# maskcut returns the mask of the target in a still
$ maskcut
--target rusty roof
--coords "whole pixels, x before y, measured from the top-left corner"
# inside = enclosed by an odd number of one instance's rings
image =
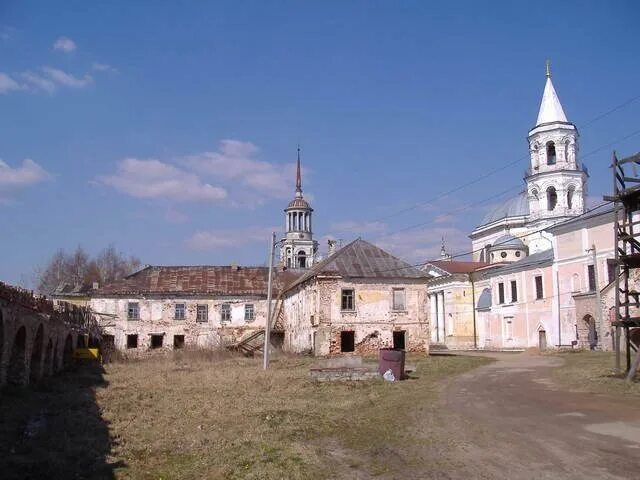
[[[218,266],[149,266],[121,280],[104,286],[93,292],[93,296],[116,296],[141,294],[158,295],[219,295],[223,296],[236,295],[267,296],[268,267]],[[287,283],[293,282],[300,274],[295,272],[287,271],[278,271],[274,268],[274,285],[273,292],[274,296],[278,295]]]
[[[362,239],[356,239],[313,267],[307,272],[287,287],[292,287],[318,275],[328,274],[351,278],[407,279],[429,279],[429,275],[372,244]]]
[[[485,262],[465,261],[459,261],[440,260],[436,261],[428,262],[432,265],[451,274],[471,273],[477,270],[485,267],[489,265],[489,264]]]

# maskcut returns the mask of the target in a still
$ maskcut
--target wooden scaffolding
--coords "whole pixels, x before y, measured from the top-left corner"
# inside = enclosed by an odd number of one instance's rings
[[[634,341],[640,330],[633,331],[640,326],[640,294],[636,289],[636,280],[640,270],[640,153],[619,160],[614,151],[613,156],[613,196],[605,198],[616,203],[614,224],[616,272],[615,279],[615,316],[612,320],[612,325],[616,328],[615,335],[616,367],[620,372],[621,340],[621,334],[624,333],[624,338],[626,357],[626,376],[628,381],[633,379],[640,363],[640,350]],[[632,363],[632,352],[637,353]]]

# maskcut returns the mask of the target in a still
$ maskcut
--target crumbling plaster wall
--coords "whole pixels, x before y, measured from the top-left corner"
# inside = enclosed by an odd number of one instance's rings
[[[173,349],[175,335],[184,335],[184,347],[212,348],[237,342],[243,337],[265,327],[267,312],[267,300],[261,297],[248,296],[244,297],[205,298],[201,297],[159,297],[155,298],[129,297],[95,297],[91,299],[91,308],[100,315],[105,333],[114,336],[115,347],[132,355],[141,354],[151,349],[151,335],[163,335],[162,351]],[[128,302],[137,302],[139,306],[139,320],[129,320],[127,316]],[[208,305],[208,320],[204,321],[197,321],[197,305]],[[185,317],[182,321],[175,318],[175,304],[185,303]],[[138,334],[138,345],[136,349],[127,348],[127,335]],[[252,304],[254,308],[254,321],[245,321],[245,304]],[[222,304],[230,304],[231,320],[222,322]]]
[[[374,354],[380,348],[393,346],[393,331],[405,331],[406,351],[428,351],[429,329],[426,308],[426,289],[423,281],[405,282],[356,279],[324,278],[320,277],[308,282],[287,293],[285,300],[286,334],[285,348],[292,352],[313,351],[315,355],[332,355],[341,353],[341,331],[354,331],[356,354]],[[394,311],[392,307],[392,292],[394,288],[404,288],[406,306],[404,311]],[[355,294],[354,311],[343,311],[341,307],[342,289],[353,289]]]

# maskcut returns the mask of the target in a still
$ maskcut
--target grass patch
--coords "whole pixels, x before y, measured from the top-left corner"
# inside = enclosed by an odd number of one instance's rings
[[[624,375],[616,373],[614,369],[615,361],[615,354],[611,352],[589,351],[575,351],[555,354],[564,360],[564,365],[553,370],[554,377],[561,383],[581,391],[619,395],[625,395],[640,396],[640,380],[636,375],[636,381],[630,384],[624,380]],[[624,356],[621,360],[622,368],[626,368]]]
[[[67,446],[74,443],[77,452],[86,446],[91,429],[108,429],[107,439],[84,457],[96,459],[93,471],[89,460],[82,469],[75,468],[71,458],[53,478],[111,478],[91,474],[106,466],[112,468],[116,479],[188,479],[213,478],[236,479],[297,479],[354,478],[354,473],[379,476],[419,467],[418,462],[437,462],[441,459],[414,459],[400,453],[416,447],[416,423],[435,426],[438,413],[437,396],[443,380],[490,361],[479,357],[441,357],[409,356],[408,360],[418,367],[411,380],[393,383],[381,382],[315,383],[310,380],[308,370],[315,359],[281,355],[273,359],[271,370],[263,372],[260,360],[228,355],[202,356],[183,352],[174,356],[111,364],[105,367],[104,382],[70,392],[50,408],[73,417],[81,417],[87,412],[93,412],[97,425],[78,425],[78,438],[60,445],[50,453],[30,451],[42,457],[45,464],[55,456],[65,460]],[[22,414],[12,427],[2,431],[1,443],[20,432],[30,415]],[[65,391],[73,376],[60,377],[56,390]],[[12,411],[0,411],[3,418],[20,410],[15,402]],[[419,441],[424,443],[429,436],[422,428]],[[28,401],[27,409],[37,411],[38,407]],[[77,403],[83,395],[87,403]],[[47,441],[55,443],[55,435]]]

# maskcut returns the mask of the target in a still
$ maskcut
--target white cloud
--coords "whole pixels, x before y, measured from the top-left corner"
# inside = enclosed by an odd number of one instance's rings
[[[286,199],[293,196],[295,179],[295,164],[276,164],[256,159],[258,148],[253,143],[227,139],[221,141],[218,151],[212,152],[205,152],[188,156],[182,159],[183,163],[193,169],[206,175],[222,179],[236,181],[238,185],[244,187],[241,194],[236,200],[239,204],[254,203],[262,203],[267,198]]]
[[[75,88],[82,88],[92,83],[93,79],[90,75],[86,74],[81,78],[76,77],[59,69],[48,67],[42,67],[43,72],[52,80],[60,85]]]
[[[8,197],[9,192],[22,188],[26,188],[51,178],[51,175],[37,163],[30,159],[24,159],[21,166],[13,168],[0,159],[0,205],[6,206],[15,203],[12,199]]]
[[[0,94],[5,94],[11,91],[23,89],[21,85],[8,75],[4,73],[0,72]]]
[[[251,227],[249,228],[229,229],[210,231],[200,231],[195,233],[184,242],[190,249],[197,250],[208,250],[237,247],[243,245],[262,242],[267,243],[269,237],[273,231],[278,231],[280,227]]]
[[[95,61],[92,65],[92,69],[95,71],[104,72],[114,72],[114,73],[118,71],[116,68],[110,65],[96,62]]]
[[[99,182],[131,196],[140,198],[159,199],[181,202],[191,201],[216,202],[224,199],[228,196],[226,190],[201,181],[197,175],[187,172],[172,165],[154,159],[144,160],[128,158],[118,162],[117,171],[114,175],[97,177]]]
[[[411,262],[425,262],[429,260],[435,260],[439,258],[442,239],[444,237],[446,250],[448,254],[457,255],[467,252],[471,249],[470,242],[465,232],[459,228],[453,227],[438,227],[428,226],[419,230],[415,230],[393,233],[379,238],[375,243],[382,248],[387,250],[405,260]],[[461,261],[465,258],[457,258]]]
[[[25,72],[21,75],[27,82],[29,86],[32,90],[42,90],[48,93],[53,93],[57,88],[55,83],[49,79],[45,78],[38,74],[31,72]]]
[[[55,41],[53,45],[53,49],[56,50],[61,51],[65,53],[70,53],[76,50],[77,46],[73,40],[65,36],[61,36]]]

